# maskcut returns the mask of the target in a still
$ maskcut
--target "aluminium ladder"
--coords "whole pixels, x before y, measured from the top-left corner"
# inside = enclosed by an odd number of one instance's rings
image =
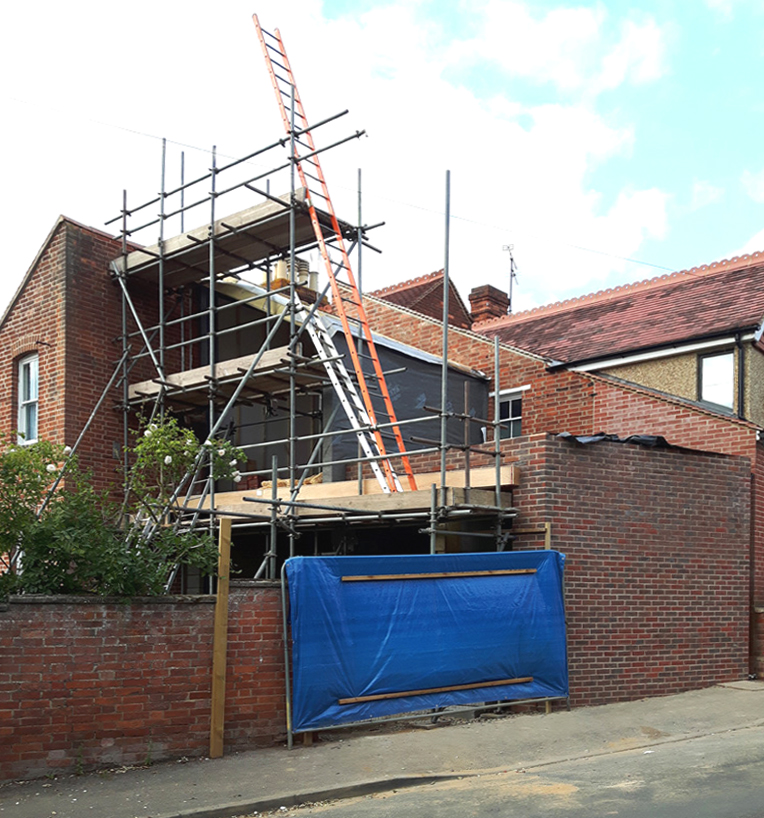
[[[277,28],[272,34],[261,28],[257,15],[252,15],[286,130],[292,139],[293,159],[302,185],[308,193],[306,201],[316,240],[329,278],[335,311],[343,329],[360,393],[356,389],[345,369],[346,378],[336,372],[332,373],[328,364],[325,340],[330,337],[325,329],[310,331],[319,355],[323,360],[343,408],[356,410],[347,415],[355,430],[365,454],[369,457],[368,440],[358,423],[366,424],[366,432],[372,435],[378,457],[369,461],[380,465],[374,470],[384,492],[402,491],[401,485],[386,452],[366,378],[374,377],[382,398],[410,488],[416,491],[416,483],[395,414],[360,293],[356,284],[340,226],[330,199],[325,179],[280,33]],[[351,301],[362,329],[369,356],[373,363],[374,375],[369,377],[364,373],[350,325],[343,295],[335,275],[334,265],[346,272]],[[330,218],[328,242],[318,216],[315,200],[321,201],[321,208]],[[334,262],[329,254],[329,243],[340,253],[340,261]],[[349,392],[348,384],[354,388]]]
[[[305,327],[323,363],[328,376],[355,434],[362,451],[366,457],[373,472],[384,492],[389,494],[390,488],[387,478],[380,465],[387,459],[379,448],[376,440],[371,431],[372,423],[367,410],[323,320],[317,312],[310,316],[295,291],[295,319]],[[402,491],[398,478],[391,466],[394,490]]]

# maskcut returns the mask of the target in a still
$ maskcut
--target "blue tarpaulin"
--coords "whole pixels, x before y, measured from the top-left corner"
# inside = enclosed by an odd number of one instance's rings
[[[514,552],[402,556],[298,557],[286,561],[291,614],[293,683],[292,724],[295,732],[383,716],[452,705],[467,705],[491,701],[568,696],[568,682],[562,577],[565,556],[555,551]]]

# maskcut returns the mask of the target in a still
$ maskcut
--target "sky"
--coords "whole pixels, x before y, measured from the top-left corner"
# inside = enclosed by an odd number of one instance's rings
[[[368,235],[381,254],[364,250],[361,269],[363,290],[382,288],[441,269],[446,256],[446,177],[450,174],[449,270],[463,297],[481,283],[508,289],[511,245],[517,271],[512,304],[516,311],[764,249],[764,0],[655,0],[563,3],[558,0],[289,0],[226,0],[216,4],[194,0],[135,0],[122,4],[74,0],[67,2],[12,3],[0,34],[2,209],[3,263],[0,272],[0,310],[5,308],[59,215],[114,233],[124,190],[130,207],[149,200],[161,189],[163,136],[166,189],[179,183],[182,151],[187,179],[207,172],[215,144],[218,165],[277,141],[284,133],[251,16],[257,13],[264,28],[282,34],[308,118],[315,123],[347,109],[349,113],[313,133],[322,146],[364,130],[365,135],[323,154],[324,171],[338,216],[357,223],[361,173],[361,222],[381,225]],[[250,177],[281,163],[286,155],[280,148],[244,165]],[[186,215],[186,229],[206,223],[210,213],[199,208]],[[271,192],[287,192],[289,181],[283,174],[271,180]],[[159,235],[152,226],[135,238],[150,245]],[[231,197],[230,212],[254,202]],[[178,233],[181,224],[170,222],[166,233]]]

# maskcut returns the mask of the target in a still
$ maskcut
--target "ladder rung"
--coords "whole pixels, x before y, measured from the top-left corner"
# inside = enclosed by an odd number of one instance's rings
[[[309,178],[323,185],[323,180],[318,177],[311,174],[304,170],[303,171],[304,175]],[[302,160],[305,161],[309,161],[307,160]]]
[[[279,62],[271,57],[270,60],[271,64],[277,66],[282,69],[288,73],[289,73],[289,70],[287,66]],[[276,52],[279,53],[281,52]]]

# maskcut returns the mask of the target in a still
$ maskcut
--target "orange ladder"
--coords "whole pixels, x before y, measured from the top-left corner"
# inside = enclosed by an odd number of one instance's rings
[[[333,208],[314,142],[278,28],[272,34],[261,28],[257,15],[253,18],[287,133],[292,137],[294,160],[301,184],[307,192],[306,202],[317,242],[329,278],[333,299],[333,305],[342,327],[365,409],[375,441],[384,475],[381,486],[389,492],[400,491],[401,487],[386,451],[367,383],[367,377],[373,377],[381,394],[386,412],[411,489],[416,491],[416,483],[396,417],[365,310],[353,273],[339,223]],[[335,264],[338,271],[344,270],[348,280],[346,285],[360,325],[374,370],[374,376],[367,376],[363,371],[345,305],[346,296],[341,291],[335,273]],[[319,221],[316,200],[320,201],[321,210],[329,216],[330,226],[322,226]],[[331,259],[329,244],[341,257],[335,262]],[[329,234],[329,240],[324,236],[325,229]]]

